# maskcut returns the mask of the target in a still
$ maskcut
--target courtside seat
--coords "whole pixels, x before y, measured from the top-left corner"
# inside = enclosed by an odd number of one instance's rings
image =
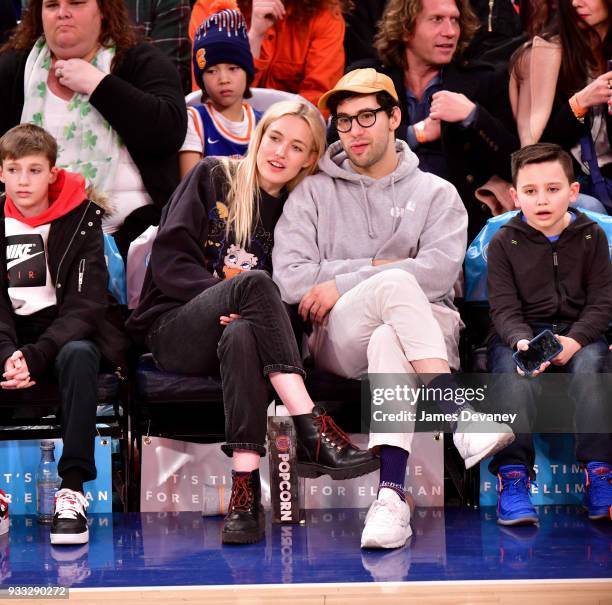
[[[45,418],[40,420],[41,427],[50,425],[49,416],[53,414],[54,409],[61,405],[60,400],[59,387],[55,381],[44,381],[27,389],[19,390],[0,390],[0,408],[5,409],[24,410],[32,408],[45,408]],[[113,373],[100,373],[98,379],[98,406],[113,406],[115,413],[119,414],[122,398],[122,387],[123,381]],[[7,427],[8,416],[3,414],[0,426]]]
[[[135,394],[135,400],[143,404],[170,403],[174,401],[205,403],[222,401],[222,391],[221,380],[219,376],[192,376],[162,371],[156,366],[151,354],[147,353],[140,356],[136,373]],[[357,403],[361,395],[361,386],[358,380],[345,379],[311,367],[306,367],[307,375],[306,385],[314,401],[332,401],[353,402]]]
[[[221,404],[223,396],[220,376],[192,376],[162,371],[156,365],[151,354],[147,353],[140,356],[137,366],[133,396],[135,412],[143,412],[147,406],[178,403]],[[361,394],[360,381],[345,379],[307,366],[307,388],[314,401],[320,401],[358,404]],[[270,400],[274,398],[273,390],[270,390]]]
[[[312,399],[316,402],[338,402],[343,408],[345,404],[355,408],[359,406],[361,395],[361,381],[354,379],[347,379],[338,376],[310,366],[306,366],[305,369],[307,373],[306,384],[309,393]]]
[[[274,89],[251,87],[251,97],[245,100],[256,110],[263,113],[274,103],[285,101],[297,101],[305,103],[314,107],[310,102],[300,95]],[[198,90],[190,93],[185,97],[187,107],[201,104],[202,100],[202,92]]]
[[[138,363],[136,374],[135,393],[134,391],[136,405],[151,404],[160,404],[176,402],[215,403],[222,401],[222,390],[220,377],[210,376],[191,376],[162,371],[156,365],[151,354],[147,353],[141,356]]]

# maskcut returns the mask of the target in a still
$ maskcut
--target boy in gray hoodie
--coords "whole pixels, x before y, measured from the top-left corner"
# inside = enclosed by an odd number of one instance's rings
[[[320,109],[329,109],[341,140],[331,146],[319,164],[321,172],[304,180],[290,195],[276,228],[273,255],[274,278],[286,303],[299,304],[299,315],[315,324],[309,344],[316,366],[345,377],[356,378],[368,372],[372,385],[385,374],[435,374],[448,383],[448,373],[459,366],[458,343],[461,320],[453,304],[453,288],[461,270],[467,239],[467,214],[458,193],[450,183],[418,169],[418,160],[405,143],[394,138],[401,119],[397,93],[390,78],[371,69],[359,69],[346,74],[319,102]],[[405,471],[413,434],[413,423],[405,422],[405,432],[371,433],[369,447],[381,448],[380,490],[367,516],[361,542],[362,547],[395,548],[404,545],[411,534],[409,509],[404,494]],[[473,432],[465,424],[453,425],[454,441],[469,468],[514,440],[509,427],[492,423],[491,433]],[[451,402],[451,412],[458,408]]]

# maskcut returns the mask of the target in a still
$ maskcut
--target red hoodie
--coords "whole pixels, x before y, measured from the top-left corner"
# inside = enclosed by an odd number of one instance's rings
[[[49,187],[49,208],[37,216],[31,217],[24,217],[11,198],[7,194],[4,212],[6,218],[13,218],[31,227],[35,227],[52,222],[76,208],[87,198],[84,178],[79,174],[60,169],[56,179]]]

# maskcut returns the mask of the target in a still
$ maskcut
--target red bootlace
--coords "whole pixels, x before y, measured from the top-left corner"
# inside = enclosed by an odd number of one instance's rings
[[[254,499],[253,493],[249,485],[250,476],[246,475],[236,475],[233,479],[232,492],[228,508],[228,514],[235,510],[245,512],[250,509]]]
[[[320,449],[321,439],[329,437],[329,441],[340,450],[347,446],[355,447],[347,434],[341,429],[336,424],[328,414],[322,414],[315,417],[315,421],[320,425],[320,432],[316,450],[316,458],[318,461]]]

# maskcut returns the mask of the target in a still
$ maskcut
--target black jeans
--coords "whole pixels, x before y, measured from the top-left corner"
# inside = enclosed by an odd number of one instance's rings
[[[612,436],[604,433],[597,434],[581,431],[581,425],[593,427],[592,420],[608,403],[609,394],[602,392],[593,385],[589,386],[585,380],[578,380],[576,384],[576,391],[570,394],[580,408],[580,413],[576,415],[576,457],[578,461],[585,463],[592,461],[612,462]],[[512,358],[513,350],[502,342],[496,335],[488,344],[488,370],[493,373],[506,373],[514,375],[504,384],[505,388],[511,388],[513,392],[508,401],[522,403],[522,410],[504,409],[504,411],[519,412],[519,417],[528,418],[528,425],[532,424],[537,412],[535,392],[537,385],[534,381],[518,375],[516,371],[516,364]],[[598,374],[607,371],[608,346],[603,338],[580,349],[565,366],[550,366],[545,372],[567,372],[573,374]],[[531,432],[517,432],[514,442],[494,456],[488,467],[491,473],[497,474],[500,466],[511,464],[521,464],[527,467],[532,475],[535,461],[535,452]],[[536,333],[549,326],[539,324],[533,327]],[[525,431],[530,431],[530,426],[524,426]]]
[[[158,366],[165,371],[194,375],[221,374],[225,414],[226,443],[221,449],[231,457],[234,449],[251,450],[265,456],[266,412],[269,402],[267,376],[272,372],[296,373],[305,377],[299,353],[289,318],[277,287],[265,271],[246,271],[207,289],[186,304],[163,315],[154,323],[147,338],[147,343]],[[225,327],[220,325],[220,316],[236,313],[242,317]]]
[[[58,472],[61,478],[68,469],[77,469],[82,472],[84,481],[96,479],[96,471],[94,455],[95,445],[97,402],[97,384],[101,355],[97,346],[90,340],[79,340],[66,343],[59,351],[56,357],[53,368],[48,371],[48,378],[58,382],[62,406],[60,413],[61,434],[63,441],[63,452],[58,464]],[[33,329],[18,330],[18,341],[20,346],[29,343],[35,343],[44,330],[41,325]]]
[[[99,350],[93,342],[85,340],[67,342],[60,350],[55,361],[55,372],[58,382],[62,400],[61,425],[63,444],[63,452],[58,464],[58,473],[62,477],[67,469],[79,469],[83,474],[83,482],[96,479],[96,470],[94,457],[96,428],[97,398],[97,384],[101,355]]]

